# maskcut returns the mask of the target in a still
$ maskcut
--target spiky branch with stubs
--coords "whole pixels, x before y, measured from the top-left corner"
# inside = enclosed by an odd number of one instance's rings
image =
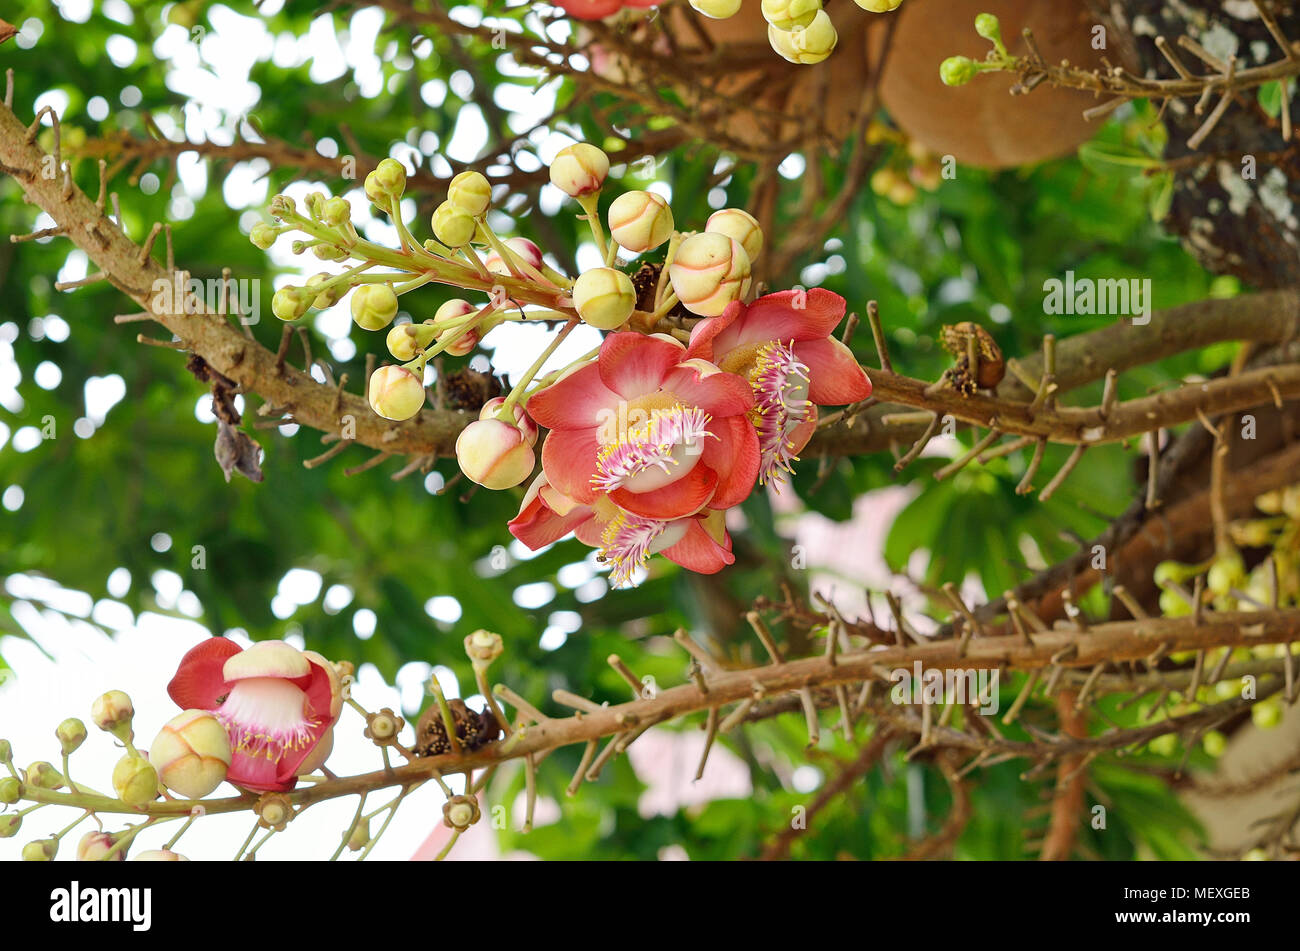
[[[745,309],[748,268],[763,234],[739,208],[707,233],[718,250],[673,276],[690,233],[678,233],[667,206],[638,191],[606,220],[597,204],[604,157],[582,147],[563,154],[548,174],[578,201],[606,260],[585,292],[543,260],[539,248],[497,237],[485,219],[493,191],[475,172],[457,178],[433,218],[434,238],[419,242],[401,217],[401,192],[421,182],[392,160],[374,165],[366,195],[398,226],[400,249],[361,240],[342,199],[314,195],[301,210],[283,198],[251,238],[262,247],[291,230],[303,234],[294,250],[352,266],[277,293],[275,315],[290,319],[352,291],[354,320],[365,329],[388,329],[398,297],[432,280],[488,296],[488,302],[389,329],[388,350],[403,365],[367,370],[367,398],[347,393],[347,377],[312,356],[303,332],[304,370],[290,365],[291,324],[274,352],[259,344],[225,298],[212,310],[191,292],[170,251],[170,229],[156,224],[139,245],[124,233],[104,161],[96,200],[80,192],[61,153],[57,115],[51,152],[36,143],[42,116],[26,126],[11,113],[12,74],[0,118],[0,165],[53,220],[53,228],[12,240],[61,235],[82,248],[101,271],[62,290],[107,279],[143,308],[117,323],[157,322],[173,337],[139,339],[190,354],[190,367],[223,401],[240,392],[263,397],[264,429],[293,422],[320,430],[331,447],[306,465],[321,465],[356,443],[378,451],[353,473],[405,456],[395,479],[457,453],[466,474],[490,488],[516,484],[532,472],[533,398],[590,367],[615,373],[593,352],[562,373],[542,375],[542,360],[479,420],[495,424],[488,448],[455,450],[476,416],[425,404],[424,364],[519,318],[593,327],[680,348],[697,376],[677,371],[663,392],[732,374],[749,383],[758,439],[775,418],[776,441],[763,444],[757,467],[774,479],[789,462],[796,428],[808,457],[894,450],[900,468],[914,461],[948,421],[986,430],[969,451],[934,473],[941,479],[976,461],[1022,451],[1030,454],[1020,492],[1034,489],[1047,444],[1070,445],[1073,454],[1039,491],[1050,498],[1090,446],[1144,438],[1149,456],[1147,490],[1098,543],[1131,574],[1151,556],[1150,532],[1186,535],[1210,525],[1214,556],[1203,562],[1150,564],[1161,617],[1082,551],[987,605],[969,605],[951,586],[935,594],[952,612],[934,635],[922,636],[893,597],[888,620],[846,619],[831,602],[814,609],[792,597],[758,603],[747,617],[768,662],[742,663],[678,631],[687,670],[682,685],[650,691],[618,656],[608,658],[633,695],[614,707],[556,690],[551,714],[487,676],[501,639],[480,631],[465,640],[487,711],[477,715],[429,684],[432,701],[412,732],[391,710],[369,711],[351,696],[351,665],[284,648],[206,648],[184,662],[169,690],[184,712],[160,730],[147,759],[135,747],[129,698],[110,694],[96,702],[90,718],[126,747],[108,796],[71,775],[70,760],[87,733],[75,717],[58,731],[62,767],[41,760],[20,771],[4,743],[0,800],[22,808],[0,817],[0,835],[17,835],[25,812],[58,804],[82,812],[60,835],[28,844],[26,858],[52,858],[61,839],[90,817],[135,817],[119,831],[86,833],[77,850],[85,858],[122,858],[140,832],[173,821],[178,831],[152,858],[174,858],[182,833],[205,814],[251,812],[256,823],[236,857],[248,858],[302,811],[323,800],[357,795],[358,809],[334,851],[368,855],[396,809],[418,786],[435,781],[446,795],[447,848],[480,817],[479,797],[499,765],[522,759],[530,824],[538,764],[558,748],[584,743],[571,795],[651,727],[699,714],[707,737],[699,774],[718,735],[776,715],[802,715],[813,747],[831,723],[862,750],[813,805],[816,812],[894,749],[938,766],[953,791],[953,815],[914,855],[942,854],[970,816],[965,777],[977,769],[1020,758],[1032,778],[1057,769],[1057,792],[1042,857],[1069,856],[1078,823],[1080,779],[1093,759],[1166,743],[1209,749],[1216,727],[1247,712],[1266,721],[1300,694],[1290,643],[1300,635],[1300,495],[1295,447],[1276,447],[1250,466],[1228,464],[1236,413],[1273,407],[1281,417],[1300,392],[1296,362],[1300,299],[1294,291],[1268,292],[1156,313],[1140,338],[1128,322],[1060,341],[1045,337],[1041,353],[1007,360],[975,324],[948,328],[954,367],[933,383],[894,373],[882,317],[871,303],[864,309],[881,365],[870,371],[871,393],[816,421],[816,370],[774,349],[748,367],[705,345],[725,338],[729,304]],[[672,522],[671,504],[649,516],[634,479],[685,463],[624,431],[593,477],[622,514],[597,520],[624,531],[635,519]],[[1226,374],[1146,396],[1119,399],[1123,370],[1228,339],[1248,342]],[[325,740],[353,715],[380,751],[381,769],[339,777],[324,767]],[[1020,678],[1001,717],[984,709],[997,698],[963,693],[949,674],[985,669]],[[313,715],[268,740],[257,715],[290,687],[314,698]],[[219,416],[222,465],[258,476],[257,449],[238,418]],[[648,416],[685,444],[706,437],[702,416],[652,414],[673,408],[651,400]],[[1118,728],[1094,713],[1100,698],[1143,705],[1145,725]],[[1187,497],[1188,459],[1200,439],[1213,445],[1209,484]],[[621,271],[619,246],[641,253],[668,246],[640,286]],[[1110,618],[1088,618],[1075,601],[1100,580],[1111,595]],[[564,507],[539,489],[521,512],[521,532]],[[1104,379],[1102,402],[1090,407],[1060,405],[1065,393]],[[1031,701],[1056,706],[1058,731],[1022,722]],[[1292,823],[1282,814],[1261,846],[1285,850]],[[823,334],[819,346],[841,356],[859,321],[852,316],[840,342]],[[788,855],[797,832],[776,836],[764,857]],[[898,672],[925,671],[914,693],[900,694]],[[1268,548],[1270,555],[1248,570],[1237,547]],[[224,778],[247,792],[236,798],[210,796]],[[1239,75],[1205,80],[1201,88],[1238,89]],[[1160,433],[1189,421],[1197,426],[1161,447]],[[1022,725],[1028,741],[1003,736],[997,722]],[[692,273],[720,263],[719,278],[701,283]],[[393,797],[367,812],[367,797],[383,789]],[[650,544],[630,541],[634,569]],[[811,633],[823,649],[794,656]],[[165,265],[153,257],[158,236],[165,236]],[[159,283],[183,292],[160,298]]]

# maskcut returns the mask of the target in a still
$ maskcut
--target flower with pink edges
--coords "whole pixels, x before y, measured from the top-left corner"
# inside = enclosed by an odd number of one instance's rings
[[[650,8],[658,5],[663,0],[556,0],[557,4],[570,15],[579,19],[590,20],[602,19],[611,16],[625,8]]]
[[[817,405],[842,405],[866,399],[872,392],[871,382],[847,346],[830,336],[845,315],[845,299],[829,291],[817,287],[809,291],[789,290],[762,296],[748,305],[733,302],[720,316],[703,320],[692,331],[687,358],[709,360],[725,372],[739,375],[751,384],[756,401],[752,416],[759,438],[761,457],[759,483],[780,482],[817,428]]]
[[[227,730],[232,756],[226,779],[237,786],[256,791],[285,791],[293,788],[298,778],[322,766],[332,748],[332,732],[343,702],[342,685],[333,665],[314,651],[301,651],[282,641],[260,641],[245,649],[223,637],[210,637],[187,652],[168,686],[169,697],[183,709],[210,710]]]
[[[754,394],[745,379],[723,372],[707,360],[690,358],[685,347],[671,337],[624,332],[606,336],[596,361],[570,372],[527,400],[528,415],[550,431],[543,445],[542,462],[548,484],[578,504],[592,505],[600,494],[628,514],[657,521],[670,521],[695,515],[707,507],[722,510],[741,503],[751,492],[759,471],[759,440],[748,416],[755,404]]]

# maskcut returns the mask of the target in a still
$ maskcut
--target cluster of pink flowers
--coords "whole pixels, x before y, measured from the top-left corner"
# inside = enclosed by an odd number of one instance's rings
[[[531,485],[509,531],[534,550],[571,534],[601,551],[615,585],[624,586],[655,552],[693,571],[712,574],[734,561],[724,519],[726,510],[743,502],[757,485],[781,481],[817,427],[817,405],[841,405],[867,398],[872,384],[847,347],[830,335],[845,314],[845,299],[826,290],[771,293],[747,305],[733,301],[721,315],[697,323],[686,345],[667,335],[618,332],[607,336],[595,361],[573,370],[527,400],[527,414],[550,431],[542,447],[542,472]]]

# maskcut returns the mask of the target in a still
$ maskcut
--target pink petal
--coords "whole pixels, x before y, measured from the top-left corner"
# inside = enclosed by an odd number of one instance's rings
[[[716,419],[746,413],[754,404],[754,394],[748,382],[737,375],[721,371],[702,360],[696,359],[672,369],[664,379],[663,388],[677,397],[688,406],[696,406],[708,413]]]
[[[733,325],[743,312],[743,304],[734,300],[719,316],[702,320],[691,330],[690,341],[684,359],[699,358],[713,360],[714,341],[721,333]]]
[[[662,552],[665,557],[689,570],[704,574],[712,574],[733,563],[735,559],[730,550],[730,537],[726,536],[726,547],[720,545],[707,533],[699,519],[693,519],[691,525],[682,539]]]
[[[747,307],[742,318],[725,338],[726,348],[722,338],[715,340],[715,353],[719,355],[738,345],[774,340],[799,342],[828,337],[844,317],[846,305],[843,297],[821,288],[814,288],[806,292],[788,290],[760,297]],[[806,293],[805,307],[796,309],[793,305],[799,293]]]
[[[608,335],[602,345],[597,364],[603,384],[623,398],[629,400],[658,391],[665,376],[684,356],[685,349],[681,344],[632,332],[625,332]]]
[[[619,395],[602,384],[597,364],[593,363],[580,368],[528,399],[526,411],[541,426],[554,430],[572,430],[598,426],[607,418],[609,413],[618,411]]]
[[[710,506],[717,509],[725,509],[739,504],[749,496],[757,479],[761,460],[757,431],[751,421],[746,416],[734,416],[712,421],[710,429],[718,438],[705,438],[701,463],[719,474],[719,482]]]
[[[527,500],[519,514],[507,524],[509,531],[526,546],[535,551],[562,538],[582,523],[592,518],[593,514],[589,506],[576,506],[563,516],[558,515],[543,499],[540,494],[535,494],[531,502]]]
[[[589,505],[594,499],[594,494],[590,481],[596,470],[596,459],[599,446],[598,431],[592,428],[577,430],[552,430],[545,439],[542,452],[542,464],[547,480],[551,486],[578,502]]]
[[[866,399],[872,392],[870,380],[849,349],[836,339],[828,338],[796,343],[793,349],[796,356],[810,368],[809,400],[820,405],[842,405]]]
[[[219,699],[229,691],[222,672],[226,660],[242,650],[239,646],[226,638],[215,636],[201,642],[185,654],[167,689],[170,697],[181,709],[195,709],[212,710],[219,706]]]
[[[665,487],[647,493],[633,493],[621,488],[610,493],[609,498],[620,507],[630,513],[657,520],[670,520],[691,515],[700,510],[712,497],[718,482],[718,476],[714,471],[702,465],[697,465],[679,480]]]

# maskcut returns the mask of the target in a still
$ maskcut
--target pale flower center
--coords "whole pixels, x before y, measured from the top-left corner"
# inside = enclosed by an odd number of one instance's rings
[[[237,682],[216,714],[226,729],[230,739],[233,752],[276,760],[288,751],[302,749],[315,741],[311,731],[320,721],[307,718],[307,696],[299,687],[282,678],[248,678]]]
[[[759,479],[760,485],[771,481],[779,486],[797,458],[792,437],[797,427],[809,419],[813,407],[809,400],[809,369],[796,358],[791,345],[773,341],[759,348],[747,375],[755,394],[756,404],[752,414],[758,432],[761,456]]]
[[[614,587],[625,587],[631,585],[633,572],[644,565],[650,555],[665,550],[680,541],[689,527],[689,521],[685,519],[670,522],[640,517],[620,510],[605,526],[601,537],[602,547],[600,558],[611,565],[610,579]]]
[[[690,473],[702,454],[704,438],[714,436],[707,428],[712,417],[702,410],[677,404],[668,408],[651,410],[648,418],[632,419],[622,431],[611,434],[611,440],[601,447],[597,456],[597,470],[590,483],[595,490],[607,492],[622,487],[633,493],[645,493],[670,485]]]

